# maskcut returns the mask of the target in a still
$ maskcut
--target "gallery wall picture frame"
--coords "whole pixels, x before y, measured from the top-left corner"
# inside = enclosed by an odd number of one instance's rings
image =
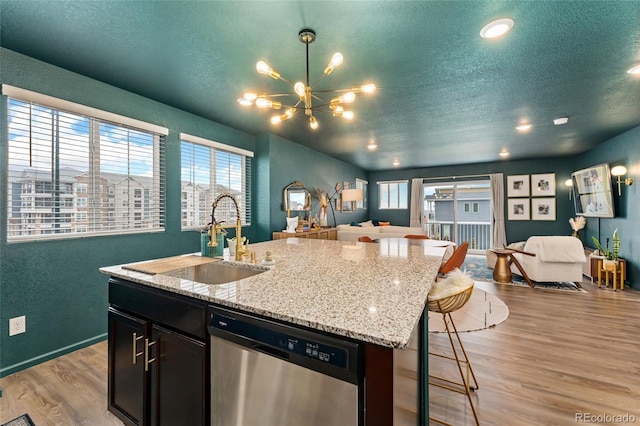
[[[526,221],[530,220],[530,198],[511,198],[506,201],[508,201],[508,220],[513,221]]]
[[[548,173],[544,174],[531,174],[531,197],[547,197],[556,195],[556,186],[555,173]]]
[[[556,221],[556,197],[547,197],[545,198],[532,198],[531,202],[532,220],[537,221]]]
[[[507,197],[528,197],[530,194],[529,190],[530,188],[530,183],[529,175],[514,175],[510,176],[507,176]]]

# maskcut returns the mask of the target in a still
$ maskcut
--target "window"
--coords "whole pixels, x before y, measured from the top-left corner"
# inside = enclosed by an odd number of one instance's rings
[[[62,234],[69,238],[81,232],[82,236],[102,234],[107,230],[118,233],[164,230],[165,216],[164,136],[169,132],[161,127],[10,86],[2,85],[2,92],[7,96],[8,138],[8,194],[7,241],[33,240],[41,236],[53,238]],[[106,214],[109,206],[117,211],[121,209],[119,201],[113,205],[104,192],[105,185],[112,196],[117,193],[112,188],[119,187],[127,194],[135,187],[149,189],[153,211],[148,220],[135,224],[119,214]],[[71,217],[78,217],[87,223],[81,227],[71,227]],[[35,193],[32,209],[22,206],[21,200],[31,197]],[[41,217],[44,213],[51,216],[51,226],[43,227]],[[34,208],[37,213],[35,225],[29,224],[28,219]],[[73,201],[74,190],[82,195]],[[84,211],[80,217],[77,209]]]
[[[247,225],[251,224],[251,161],[253,156],[252,152],[185,134],[181,134],[181,220],[182,230],[200,228],[206,225],[210,220],[212,204],[217,197],[224,193],[229,193],[236,199],[240,211],[242,224]],[[236,224],[236,209],[232,201],[227,198],[222,198],[215,211],[215,217],[217,221],[224,221],[228,224]]]
[[[367,195],[368,187],[368,181],[363,180],[358,178],[356,178],[356,189],[362,189],[363,193],[363,200],[359,201],[356,201],[356,209],[366,209],[368,204],[368,199]]]
[[[404,180],[405,181],[394,181],[378,182],[379,192],[379,209],[408,209],[408,181]]]

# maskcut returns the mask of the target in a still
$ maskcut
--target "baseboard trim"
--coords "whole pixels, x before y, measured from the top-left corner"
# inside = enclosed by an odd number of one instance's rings
[[[4,368],[0,369],[0,378],[4,377],[9,375],[50,360],[74,351],[102,341],[107,339],[107,332],[94,337],[81,341],[35,357],[29,359]]]

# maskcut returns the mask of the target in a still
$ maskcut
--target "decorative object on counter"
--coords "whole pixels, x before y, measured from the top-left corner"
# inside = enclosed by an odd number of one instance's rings
[[[248,241],[246,237],[242,236],[239,245],[237,242],[237,241],[236,237],[231,238],[227,238],[227,243],[229,250],[231,256],[235,256],[236,252],[236,248],[238,245],[243,247],[247,245],[248,245]],[[241,259],[237,259],[235,260],[239,260]]]
[[[327,112],[336,117],[340,117],[348,121],[353,120],[354,116],[353,111],[345,110],[345,106],[355,101],[356,93],[373,94],[376,90],[376,86],[370,83],[343,89],[330,89],[314,90],[315,86],[343,62],[343,55],[338,52],[334,54],[325,69],[323,75],[312,84],[309,77],[309,45],[315,41],[317,35],[313,29],[305,28],[298,32],[298,40],[306,46],[306,82],[299,81],[294,83],[283,77],[263,61],[259,61],[255,66],[258,72],[283,81],[289,84],[293,92],[272,94],[244,93],[243,97],[237,99],[238,103],[247,107],[253,105],[261,109],[273,109],[278,110],[285,107],[284,113],[272,116],[270,124],[277,126],[283,121],[290,119],[299,111],[304,112],[304,116],[309,118],[310,129],[314,130],[318,128],[318,122],[316,118],[316,112]],[[322,95],[333,93],[335,97],[328,99]],[[289,98],[289,105],[285,102]],[[280,101],[284,97],[285,101]]]
[[[218,223],[214,222],[209,224],[201,230],[201,255],[209,257],[218,257],[223,255],[224,241],[224,237],[228,234],[221,224],[225,221],[222,221]]]
[[[286,218],[286,229],[282,232],[295,233],[298,226],[298,222],[299,220],[298,216],[297,216],[290,218]]]
[[[265,253],[265,259],[260,263],[265,266],[271,267],[275,266],[275,261],[273,260],[272,253],[269,249]]]
[[[582,216],[578,216],[575,218],[571,218],[570,217],[569,222],[573,231],[572,236],[579,238],[579,231],[585,227],[586,225],[586,219]]]
[[[224,234],[220,233],[216,233],[216,246],[209,246],[211,237],[209,234],[210,231],[206,233],[201,233],[201,255],[209,257],[218,257],[223,255],[224,245]]]

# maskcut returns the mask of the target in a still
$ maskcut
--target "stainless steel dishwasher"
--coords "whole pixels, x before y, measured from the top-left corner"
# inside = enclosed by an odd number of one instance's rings
[[[208,327],[211,341],[211,426],[298,426],[363,425],[363,387],[359,378],[361,344],[297,328],[271,320],[210,306]]]

